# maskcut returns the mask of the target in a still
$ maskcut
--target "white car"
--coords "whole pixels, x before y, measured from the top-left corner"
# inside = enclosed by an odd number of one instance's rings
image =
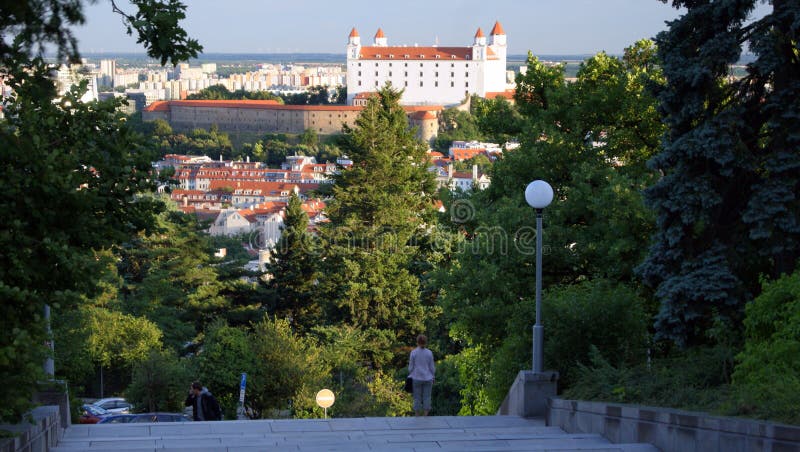
[[[113,414],[126,414],[131,413],[132,405],[123,398],[103,398],[92,403],[92,405],[103,408]]]

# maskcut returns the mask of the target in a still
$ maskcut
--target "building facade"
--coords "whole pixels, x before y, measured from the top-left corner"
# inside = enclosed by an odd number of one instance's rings
[[[480,27],[475,34],[472,46],[454,47],[432,46],[427,47],[413,46],[388,46],[388,39],[380,28],[376,34],[371,46],[362,45],[360,36],[354,27],[350,33],[346,47],[347,61],[347,91],[349,105],[361,93],[375,92],[388,83],[398,89],[404,90],[401,102],[405,105],[455,105],[463,101],[468,94],[487,97],[487,93],[505,92],[508,87],[506,81],[507,40],[506,35],[500,23],[496,22],[487,40]]]
[[[195,128],[209,128],[213,125],[226,132],[242,132],[302,134],[306,129],[311,129],[322,135],[340,134],[344,125],[354,127],[356,119],[364,107],[358,106],[330,105],[284,105],[272,100],[174,100],[155,102],[145,108],[142,113],[143,121],[166,120],[175,130],[191,130]],[[418,137],[424,141],[429,142],[438,135],[438,115],[443,107],[437,105],[404,107],[411,127],[417,127]]]

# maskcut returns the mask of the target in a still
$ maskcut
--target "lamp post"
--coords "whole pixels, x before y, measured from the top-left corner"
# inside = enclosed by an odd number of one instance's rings
[[[543,332],[544,328],[541,322],[541,290],[542,268],[542,217],[543,209],[551,203],[553,198],[553,189],[548,183],[542,180],[535,180],[527,185],[525,192],[525,198],[528,204],[536,210],[536,225],[537,229],[536,238],[536,287],[535,298],[536,308],[535,324],[533,328],[533,373],[541,373],[543,370],[543,357],[544,353],[543,344]]]

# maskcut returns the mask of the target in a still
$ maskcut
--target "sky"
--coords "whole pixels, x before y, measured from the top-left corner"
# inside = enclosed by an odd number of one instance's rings
[[[382,27],[390,45],[419,45],[470,46],[479,26],[487,36],[496,20],[501,23],[507,35],[509,54],[525,54],[530,50],[539,55],[586,55],[603,51],[619,55],[625,48],[641,38],[651,38],[666,28],[665,22],[677,18],[681,12],[658,0],[413,0],[387,2],[380,0],[294,0],[277,2],[269,0],[182,0],[188,7],[184,26],[190,36],[198,39],[207,53],[343,53],[351,27],[356,27],[364,44],[370,45],[377,29]],[[81,51],[85,53],[108,52],[142,52],[134,37],[127,36],[118,15],[112,13],[110,0],[100,0],[95,4],[84,7],[87,23],[75,30]],[[117,3],[125,12],[133,12],[134,8],[124,0]]]

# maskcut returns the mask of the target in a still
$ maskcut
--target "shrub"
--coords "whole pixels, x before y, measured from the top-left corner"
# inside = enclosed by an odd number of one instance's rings
[[[800,342],[800,269],[793,274],[771,282],[764,282],[762,293],[746,307],[745,330],[746,336],[744,350],[738,355],[733,377],[733,387],[737,413],[795,424],[800,423]]]

